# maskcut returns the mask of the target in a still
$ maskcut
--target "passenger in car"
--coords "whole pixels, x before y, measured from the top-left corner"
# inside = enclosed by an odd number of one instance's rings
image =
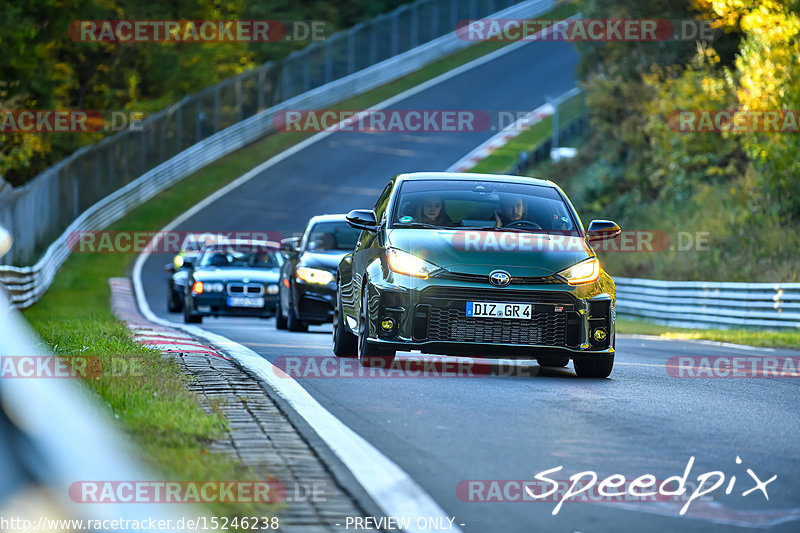
[[[451,219],[446,212],[445,200],[439,196],[425,196],[417,207],[416,217],[414,217],[415,221],[439,226],[450,227],[461,225]]]

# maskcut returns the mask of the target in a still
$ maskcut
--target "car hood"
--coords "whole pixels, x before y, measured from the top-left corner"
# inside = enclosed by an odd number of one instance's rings
[[[195,270],[193,275],[195,280],[200,281],[240,281],[246,279],[253,282],[270,283],[277,283],[279,278],[279,268],[252,269],[242,268],[226,268],[204,267]]]
[[[338,266],[342,259],[348,252],[336,250],[322,253],[306,252],[303,254],[298,265],[313,268],[318,268],[328,270],[334,272],[337,270]]]
[[[387,235],[387,247],[394,247],[421,257],[450,272],[484,275],[495,269],[503,269],[513,276],[526,276],[539,277],[549,276],[594,255],[581,237],[500,231],[408,229],[390,229]]]

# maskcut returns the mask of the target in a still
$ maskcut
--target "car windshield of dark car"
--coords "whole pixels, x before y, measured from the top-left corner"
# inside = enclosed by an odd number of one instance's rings
[[[561,195],[555,188],[532,184],[498,181],[448,180],[410,180],[402,184],[394,205],[392,228],[410,227],[415,228],[456,228],[507,229],[578,236],[577,224]]]
[[[360,235],[360,230],[351,227],[344,221],[336,221],[334,222],[319,222],[313,225],[309,233],[306,246],[306,251],[317,252],[344,251],[353,251]]]
[[[228,267],[243,268],[275,268],[280,266],[280,260],[279,256],[276,252],[259,250],[223,249],[211,249],[204,252],[200,260],[199,267],[209,267],[224,268]]]

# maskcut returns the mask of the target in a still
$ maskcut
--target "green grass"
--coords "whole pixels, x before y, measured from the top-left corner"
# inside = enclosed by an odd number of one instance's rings
[[[521,151],[530,152],[546,141],[552,136],[553,126],[553,117],[549,116],[513,138],[506,144],[498,148],[474,167],[470,172],[508,174],[516,161]],[[565,125],[580,117],[583,111],[584,96],[579,94],[565,101],[559,108],[559,122]]]
[[[227,455],[208,452],[208,443],[225,435],[226,423],[221,416],[205,414],[186,386],[190,378],[182,373],[176,363],[163,359],[158,352],[141,347],[133,342],[126,328],[116,320],[109,308],[110,292],[108,278],[125,276],[135,254],[103,253],[99,254],[72,254],[62,267],[44,298],[22,313],[46,343],[60,356],[78,355],[98,357],[106,368],[122,360],[138,369],[136,376],[124,377],[103,373],[85,382],[119,420],[138,445],[144,456],[172,479],[211,480],[248,479],[249,473]],[[314,133],[283,133],[268,136],[203,168],[134,210],[107,229],[111,231],[157,231],[182,212],[260,163],[308,137]],[[393,82],[337,104],[333,109],[364,109],[501,47],[509,43],[486,42],[474,45]],[[217,515],[240,516],[251,512],[240,504],[219,504],[210,506]],[[575,5],[566,4],[547,14],[544,18],[563,18],[576,13]]]
[[[771,330],[737,329],[724,330],[712,329],[699,329],[681,328],[656,324],[648,321],[631,319],[622,319],[618,318],[616,324],[616,333],[625,334],[654,335],[667,339],[680,339],[684,340],[701,339],[765,347],[800,349],[800,331],[794,330]]]

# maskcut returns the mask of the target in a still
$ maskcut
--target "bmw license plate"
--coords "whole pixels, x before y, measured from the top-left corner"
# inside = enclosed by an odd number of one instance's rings
[[[255,297],[251,298],[245,297],[227,297],[227,305],[230,307],[241,307],[256,308],[264,306],[265,300],[263,297]]]
[[[490,318],[532,319],[532,304],[512,303],[484,302],[467,302],[466,313],[466,317]]]

